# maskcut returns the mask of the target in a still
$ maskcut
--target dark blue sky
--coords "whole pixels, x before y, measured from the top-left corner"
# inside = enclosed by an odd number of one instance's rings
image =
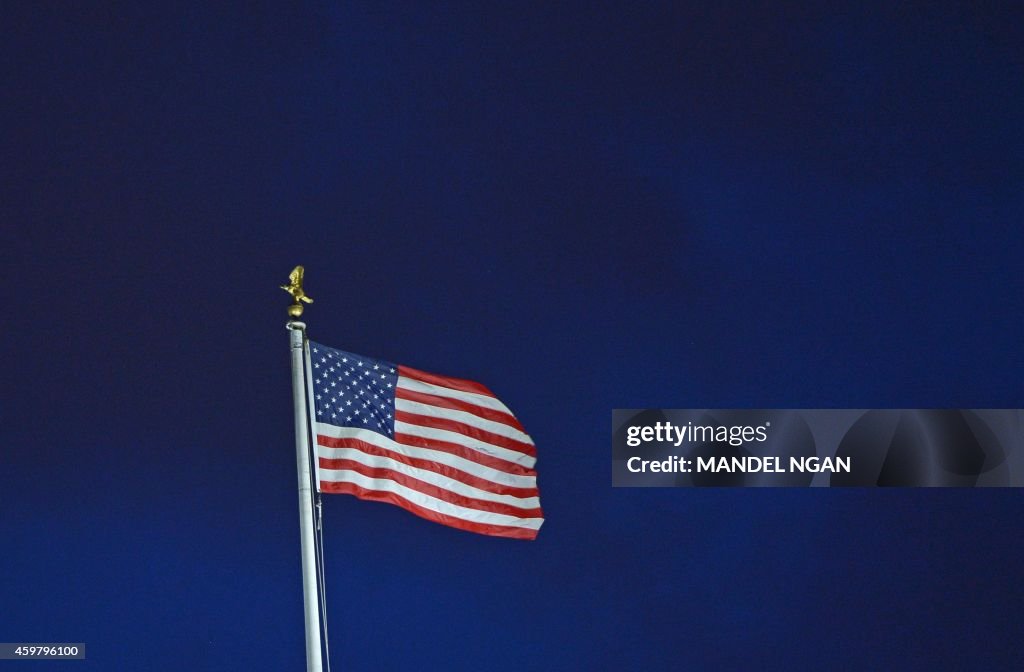
[[[610,488],[610,409],[617,407],[1019,407],[1024,405],[1024,231],[1024,40],[1021,11],[973,3],[734,4],[383,4],[249,3],[168,8],[141,3],[6,7],[3,25],[0,233],[7,326],[0,425],[0,641],[84,641],[89,661],[65,665],[74,670],[286,670],[304,666],[295,470],[284,293],[277,289],[295,263],[306,265],[310,336],[330,346],[486,383],[513,409],[535,439],[546,523],[536,543],[485,538],[431,524],[393,507],[337,496],[325,499],[328,594],[333,662],[341,670],[1021,669],[1022,540],[1020,491],[632,490]]]

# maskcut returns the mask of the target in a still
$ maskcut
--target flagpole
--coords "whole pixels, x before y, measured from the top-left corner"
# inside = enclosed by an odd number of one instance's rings
[[[290,343],[298,482],[301,557],[302,565],[305,620],[305,637],[307,672],[322,672],[320,629],[312,498],[308,425],[306,405],[306,385],[303,371],[305,324],[297,319],[303,313],[299,299],[307,300],[301,288],[302,267],[297,267],[291,276],[291,285],[283,288],[290,292],[296,301],[288,310],[291,320],[286,324],[290,334]]]

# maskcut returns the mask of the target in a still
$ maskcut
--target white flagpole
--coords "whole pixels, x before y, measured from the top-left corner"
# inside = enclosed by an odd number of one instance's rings
[[[306,402],[306,386],[303,370],[305,323],[293,320],[286,325],[290,332],[290,340],[298,481],[301,556],[302,564],[305,620],[307,672],[322,672],[321,647],[313,516],[313,511]]]

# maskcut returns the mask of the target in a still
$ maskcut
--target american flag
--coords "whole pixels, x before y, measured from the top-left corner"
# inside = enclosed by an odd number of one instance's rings
[[[313,430],[316,441],[321,492],[350,494],[362,499],[389,502],[424,518],[456,528],[493,536],[534,540],[543,521],[536,481],[534,443],[508,408],[484,386],[476,382],[441,376],[331,348],[309,341],[314,415]]]

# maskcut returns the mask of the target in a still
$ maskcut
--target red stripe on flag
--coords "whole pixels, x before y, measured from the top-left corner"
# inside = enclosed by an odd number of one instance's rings
[[[469,497],[388,468],[378,468],[369,466],[353,460],[320,458],[321,469],[352,471],[373,479],[386,479],[440,500],[466,508],[478,510],[519,518],[542,518],[543,514],[540,508],[519,508],[505,503]],[[321,484],[335,482],[322,480]]]
[[[508,425],[525,433],[525,429],[514,416],[494,409],[482,407],[460,400],[411,390],[398,386],[395,390],[396,398],[469,413],[484,419]]]
[[[399,365],[398,369],[399,375],[423,382],[460,391],[478,394],[494,398],[497,398],[487,387],[474,381],[447,377],[422,371],[408,367]]]
[[[365,489],[355,484],[342,482],[330,482],[321,484],[321,491],[329,493],[350,494],[365,500],[386,502],[403,508],[412,513],[425,519],[451,527],[486,535],[529,540],[535,540],[538,530],[516,527],[486,524],[472,522],[435,512],[417,505],[394,493]]]
[[[354,449],[366,454],[390,459],[417,468],[433,472],[476,488],[497,494],[508,495],[521,498],[538,496],[538,489],[517,487],[500,484],[468,473],[459,469],[427,459],[411,457],[354,438],[337,438],[318,435],[318,444],[330,448],[347,448]],[[321,457],[320,463],[330,459]]]
[[[394,439],[397,443],[449,453],[491,468],[511,474],[529,476],[536,476],[535,471],[531,469],[497,457],[455,443],[407,434],[395,432]]]
[[[536,451],[533,445],[510,438],[489,432],[485,430],[450,419],[416,414],[405,411],[395,410],[395,420],[414,425],[450,431],[476,439],[483,442],[523,453],[532,457],[536,457]]]

